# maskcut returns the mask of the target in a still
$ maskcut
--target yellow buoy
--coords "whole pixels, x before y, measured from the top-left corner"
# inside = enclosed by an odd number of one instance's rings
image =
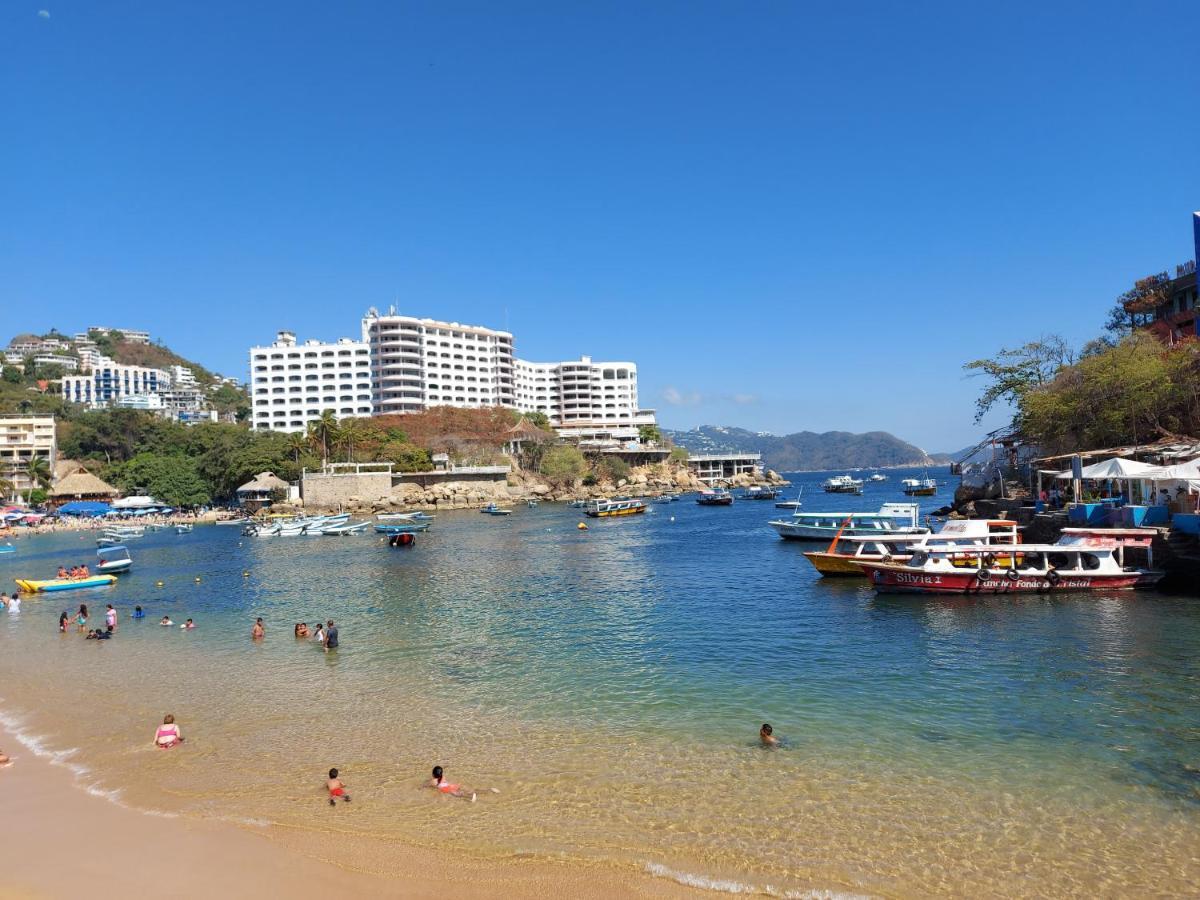
[[[201,578],[198,576],[193,580],[197,583],[199,583],[201,582]]]
[[[578,530],[588,530],[588,526],[585,523],[581,522],[577,525]]]
[[[162,587],[165,583],[161,580],[156,582],[156,586],[158,587]]]
[[[245,571],[242,573],[243,577],[249,577],[249,574],[251,574],[247,571]]]

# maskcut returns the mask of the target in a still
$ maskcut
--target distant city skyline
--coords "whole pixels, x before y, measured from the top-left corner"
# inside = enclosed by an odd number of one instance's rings
[[[370,2],[314,8],[267,2],[246,7],[218,2],[185,8],[63,4],[44,17],[35,6],[7,5],[0,15],[10,45],[3,56],[6,183],[0,194],[0,327],[4,336],[106,321],[146,330],[186,357],[244,381],[247,346],[268,343],[280,328],[324,341],[353,336],[364,308],[396,305],[401,314],[476,323],[516,334],[516,353],[526,359],[628,359],[638,363],[641,401],[670,429],[725,424],[773,433],[884,430],[933,452],[963,448],[1006,417],[972,423],[978,383],[964,377],[962,363],[1056,332],[1077,348],[1100,333],[1108,308],[1136,279],[1193,258],[1192,211],[1200,207],[1194,77],[1187,68],[1129,65],[1130,36],[1153,33],[1156,59],[1192,59],[1200,12],[1191,2],[1096,11],[1084,2],[974,9],[946,3],[911,8],[634,4],[409,8]]]

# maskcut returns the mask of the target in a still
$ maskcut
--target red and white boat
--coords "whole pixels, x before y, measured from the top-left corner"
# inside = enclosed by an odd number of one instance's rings
[[[908,562],[860,562],[877,591],[887,593],[961,594],[1133,589],[1147,583],[1148,570],[1123,566],[1117,556],[1124,551],[1116,544],[1101,546],[1097,544],[1025,544],[977,547],[916,548]]]

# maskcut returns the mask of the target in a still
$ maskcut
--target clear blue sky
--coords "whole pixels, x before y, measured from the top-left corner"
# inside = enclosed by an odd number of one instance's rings
[[[887,429],[934,451],[959,448],[981,431],[970,423],[977,384],[961,378],[961,362],[1054,330],[1080,344],[1098,331],[1108,305],[1135,278],[1191,257],[1190,211],[1200,207],[1200,3],[779,3],[330,2],[174,3],[8,0],[0,12],[0,333],[102,324],[146,328],[186,355],[229,374],[245,375],[247,348],[287,326],[306,338],[355,334],[365,307],[396,302],[403,312],[511,328],[523,358],[610,357],[639,363],[642,399],[670,427],[728,423],[770,431]]]

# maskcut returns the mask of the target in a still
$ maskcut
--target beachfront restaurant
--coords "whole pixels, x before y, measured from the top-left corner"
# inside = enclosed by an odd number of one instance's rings
[[[49,492],[47,506],[58,508],[73,501],[93,501],[109,504],[119,496],[119,491],[96,476],[85,471],[79,471],[66,476],[56,483]]]
[[[1066,506],[1071,524],[1110,527],[1172,526],[1182,531],[1195,533],[1200,527],[1200,456],[1181,462],[1171,461],[1172,455],[1162,454],[1166,462],[1160,465],[1125,457],[1114,457],[1063,471],[1040,469],[1038,473],[1039,493],[1041,497],[1043,479],[1048,476],[1055,481],[1070,483],[1074,501]]]

